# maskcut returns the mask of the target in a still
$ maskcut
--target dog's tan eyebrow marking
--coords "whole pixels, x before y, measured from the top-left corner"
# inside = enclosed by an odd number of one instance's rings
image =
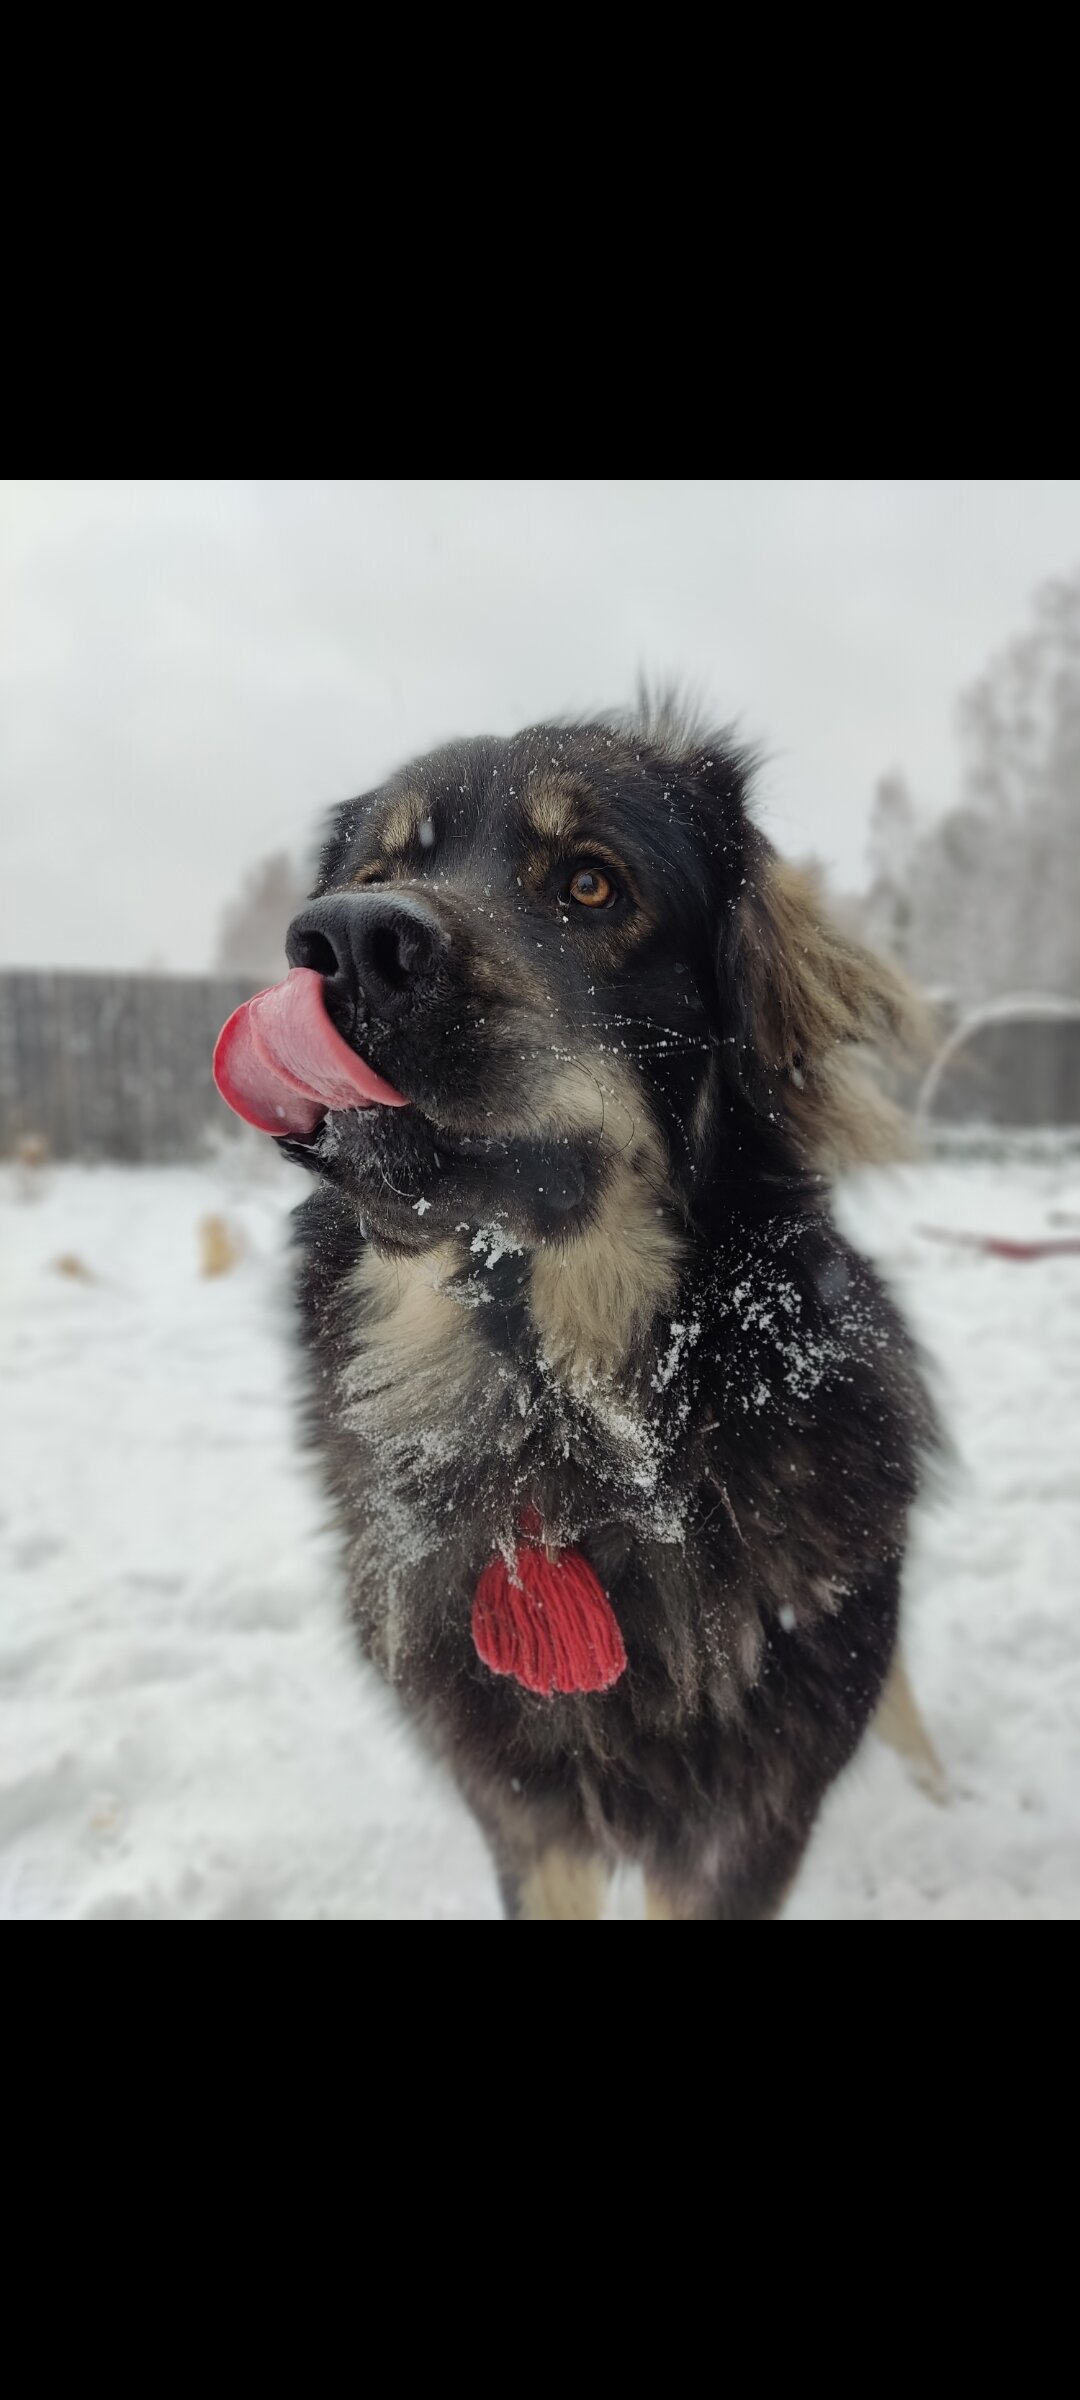
[[[356,885],[414,868],[418,853],[430,853],[434,848],[437,836],[432,805],[423,795],[408,791],[393,796],[385,805],[380,818],[373,826],[371,839],[376,846],[375,855],[355,871],[351,879]]]
[[[421,822],[425,815],[425,805],[419,796],[413,793],[402,793],[389,802],[378,829],[381,850],[385,853],[406,852],[419,838]]]
[[[540,841],[555,845],[568,843],[573,839],[579,804],[572,793],[549,784],[530,788],[524,798],[524,810],[529,831]]]

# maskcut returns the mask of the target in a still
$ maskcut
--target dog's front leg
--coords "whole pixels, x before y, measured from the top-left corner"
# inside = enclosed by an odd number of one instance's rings
[[[481,1794],[469,1789],[466,1794],[488,1842],[496,1872],[505,1916],[512,1921],[596,1921],[604,1916],[611,1872],[610,1865],[591,1843],[575,1811],[555,1807],[533,1810],[523,1797],[495,1795],[486,1787]]]
[[[542,1851],[526,1871],[499,1877],[507,1916],[522,1921],[574,1921],[597,1920],[604,1916],[610,1878],[607,1866],[596,1854],[554,1846]]]
[[[653,1868],[645,1876],[645,1915],[651,1921],[769,1922],[779,1917],[801,1863],[807,1836],[801,1832],[784,1832],[746,1858],[737,1870],[728,1868],[699,1875]]]

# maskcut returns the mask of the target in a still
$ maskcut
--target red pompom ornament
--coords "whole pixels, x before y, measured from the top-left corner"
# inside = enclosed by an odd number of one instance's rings
[[[519,1546],[511,1568],[501,1556],[492,1560],[479,1577],[472,1614],[472,1636],[479,1656],[496,1674],[512,1676],[528,1690],[541,1694],[603,1691],[615,1683],[627,1667],[626,1653],[619,1626],[610,1602],[590,1564],[576,1550],[561,1550],[552,1555],[534,1539]],[[522,1515],[522,1530],[528,1535],[540,1534],[539,1514],[531,1508]]]

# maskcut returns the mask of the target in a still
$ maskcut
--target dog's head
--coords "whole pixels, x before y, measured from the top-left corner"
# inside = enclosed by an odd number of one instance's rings
[[[827,925],[809,880],[780,863],[746,812],[747,760],[729,740],[684,733],[662,714],[636,732],[610,725],[537,727],[509,741],[481,739],[425,757],[375,793],[336,811],[313,897],[288,930],[289,961],[323,977],[325,1005],[338,1032],[410,1105],[335,1112],[310,1141],[284,1146],[353,1194],[372,1239],[390,1248],[419,1249],[466,1227],[528,1250],[597,1225],[615,1185],[642,1209],[692,1233],[777,1178],[796,1178],[874,1143],[874,1114],[865,1096],[854,1098],[843,1064],[853,1046],[901,1025],[905,996],[888,971]]]

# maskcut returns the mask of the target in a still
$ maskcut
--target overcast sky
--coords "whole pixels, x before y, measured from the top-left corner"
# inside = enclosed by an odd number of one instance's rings
[[[782,848],[819,854],[847,885],[863,880],[868,806],[877,775],[901,764],[927,811],[947,804],[956,789],[955,696],[1024,621],[1037,583],[1080,564],[1080,482],[1058,483],[28,483],[0,485],[0,805],[3,811],[0,963],[204,967],[211,957],[219,914],[251,863],[273,848],[303,849],[326,802],[370,786],[405,758],[451,735],[507,731],[538,718],[623,703],[642,669],[691,681],[720,720],[735,717],[771,754],[761,784],[763,821]]]

